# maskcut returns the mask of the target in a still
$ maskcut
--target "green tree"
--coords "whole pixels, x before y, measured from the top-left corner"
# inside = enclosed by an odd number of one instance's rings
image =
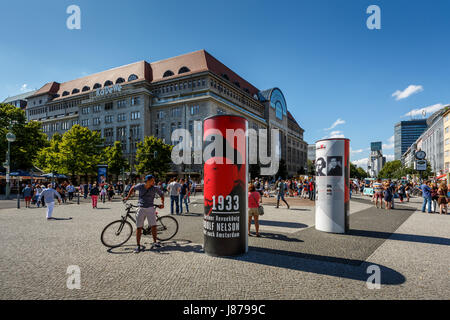
[[[357,166],[350,162],[350,177],[352,178],[363,179],[369,176],[367,172],[362,168]]]
[[[361,179],[363,179],[369,177],[369,175],[363,168],[359,167],[357,167],[358,174],[358,178]]]
[[[171,154],[173,147],[172,145],[166,144],[160,139],[153,136],[148,136],[144,138],[144,141],[137,144],[136,161],[135,167],[137,172],[140,174],[145,174],[150,173],[154,175],[159,177],[163,176],[170,170],[171,158]]]
[[[104,161],[108,166],[108,172],[116,175],[120,175],[123,169],[128,167],[128,161],[124,157],[123,153],[122,144],[120,141],[116,141],[113,146],[109,146],[105,148],[104,157]]]
[[[315,170],[315,166],[313,162],[314,161],[308,160],[307,161],[307,172],[306,172],[308,176],[312,176],[316,174]]]
[[[32,168],[34,160],[41,149],[48,146],[47,136],[42,132],[40,123],[35,121],[26,122],[26,116],[24,111],[12,105],[0,103],[0,163],[2,163],[6,160],[7,144],[6,135],[9,130],[10,125],[12,124],[11,128],[16,137],[16,141],[11,144],[11,169],[24,169],[26,170]]]
[[[85,127],[78,125],[74,125],[69,131],[65,132],[59,145],[60,163],[60,171],[64,174],[69,174],[73,177],[77,174],[82,174],[87,175],[96,173],[96,169],[103,157],[102,153],[104,152],[103,144],[103,140],[98,132],[92,131]]]
[[[35,166],[40,169],[47,173],[58,172],[61,170],[60,151],[60,145],[62,138],[61,134],[55,133],[52,137],[50,141],[50,145],[44,148],[39,151],[36,158],[34,162]]]
[[[391,179],[400,177],[400,179],[403,172],[404,172],[404,168],[400,160],[395,160],[393,161],[387,162],[379,173],[378,176],[380,178],[387,179]]]

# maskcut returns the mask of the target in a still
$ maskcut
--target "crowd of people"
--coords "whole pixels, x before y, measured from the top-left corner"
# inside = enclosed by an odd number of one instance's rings
[[[398,198],[400,203],[409,202],[414,191],[417,195],[421,194],[423,198],[422,213],[428,208],[428,213],[435,213],[439,206],[439,214],[446,214],[450,195],[449,188],[445,182],[422,181],[422,183],[410,181],[395,181],[388,179],[377,179],[367,184],[363,181],[354,180],[351,184],[351,192],[356,194],[360,193],[363,194],[365,188],[369,188],[373,189],[373,193],[372,200],[376,208],[383,208],[389,210],[394,209],[395,203],[395,198]]]

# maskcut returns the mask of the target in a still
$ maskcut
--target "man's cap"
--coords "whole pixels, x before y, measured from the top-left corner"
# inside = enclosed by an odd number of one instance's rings
[[[148,175],[146,176],[145,177],[145,181],[147,181],[155,178],[154,177],[153,175]]]

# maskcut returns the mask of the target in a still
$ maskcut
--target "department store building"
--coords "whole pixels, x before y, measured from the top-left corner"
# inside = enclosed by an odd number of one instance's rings
[[[262,128],[269,129],[276,128],[280,129],[281,156],[285,160],[289,175],[296,175],[306,170],[307,152],[307,144],[303,139],[304,131],[288,110],[286,101],[282,92],[279,88],[259,90],[204,50],[202,50],[155,62],[141,61],[62,83],[52,82],[46,84],[29,97],[26,112],[28,119],[42,122],[44,132],[50,137],[57,132],[62,134],[76,124],[98,131],[105,140],[105,145],[111,145],[116,141],[121,141],[125,156],[133,161],[138,143],[146,136],[154,136],[162,139],[167,143],[175,144],[171,139],[171,133],[178,128],[186,128],[193,134],[195,121],[201,121],[209,116],[219,114],[232,114],[244,116],[249,121],[249,128],[258,129]],[[191,165],[173,166],[174,174],[201,173],[201,165]]]

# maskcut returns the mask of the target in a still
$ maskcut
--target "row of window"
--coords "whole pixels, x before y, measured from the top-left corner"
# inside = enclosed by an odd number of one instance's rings
[[[185,73],[190,72],[190,69],[188,67],[184,66],[182,67],[178,70],[178,74],[182,74]],[[168,70],[164,72],[163,77],[169,77],[175,75],[173,71],[169,70]]]
[[[205,87],[206,85],[206,80],[204,79],[198,79],[198,80],[179,82],[172,84],[168,85],[157,88],[155,91],[157,94],[161,94],[179,91],[180,90],[184,90],[199,87]]]
[[[78,100],[74,100],[56,104],[45,107],[38,108],[34,109],[28,109],[29,116],[34,115],[41,114],[43,113],[56,111],[63,110],[70,108],[76,107],[81,104],[82,100],[80,99],[76,99]]]
[[[68,130],[73,126],[79,123],[78,120],[71,120],[73,121],[68,121],[56,122],[44,124],[42,126],[42,130],[44,133],[55,132],[62,130],[66,131],[67,130]]]
[[[94,106],[89,106],[85,107],[82,108],[81,113],[85,115],[90,114],[91,110],[91,107],[92,107],[92,112],[95,113],[101,112],[101,105],[92,105]],[[123,99],[116,102],[117,106],[118,109],[126,107],[128,104],[129,100],[125,99]],[[135,106],[140,104],[140,97],[132,97],[130,101],[130,106]],[[113,108],[113,102],[107,102],[109,103],[105,103],[105,110],[112,110]]]
[[[181,117],[182,115],[182,108],[180,107],[175,107],[170,110],[170,117],[174,118],[175,117]],[[193,105],[189,106],[189,111],[191,116],[199,114],[200,110],[200,108],[198,104]],[[156,113],[156,118],[159,120],[165,119],[167,115],[166,111],[162,110],[161,110]]]
[[[216,89],[221,93],[228,96],[229,97],[238,101],[242,104],[253,109],[259,113],[262,111],[261,107],[254,103],[252,103],[250,99],[240,95],[237,91],[233,90],[231,90],[227,87],[226,86],[222,86],[222,84],[215,81],[216,80],[211,80],[210,85],[211,88],[215,88]],[[246,88],[242,89],[247,93],[250,94],[249,90]]]
[[[130,120],[137,120],[141,118],[141,114],[140,111],[135,111],[130,113]],[[117,115],[117,122],[122,122],[127,120],[127,116],[126,113],[122,113]],[[114,119],[114,115],[106,115],[105,118],[105,122],[106,124],[113,123]],[[97,117],[92,119],[92,124],[95,125],[100,125],[101,121],[100,117]],[[81,125],[86,127],[90,125],[90,119],[84,119],[81,121]]]

